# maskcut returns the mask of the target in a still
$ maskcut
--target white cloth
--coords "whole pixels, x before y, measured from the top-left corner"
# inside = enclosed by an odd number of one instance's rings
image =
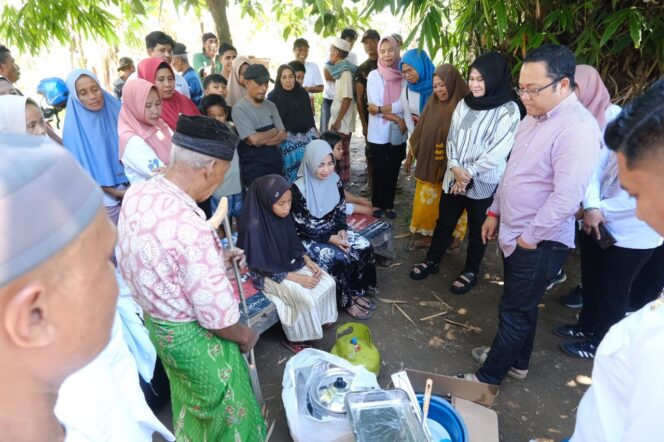
[[[600,153],[600,158],[587,188],[583,204],[584,208],[598,208],[606,221],[605,226],[617,241],[616,246],[633,249],[650,249],[655,248],[662,244],[662,238],[651,228],[647,224],[636,217],[636,199],[629,196],[627,192],[620,187],[617,178],[609,197],[600,194],[601,184],[606,168],[610,166],[611,157],[616,154],[609,150],[604,143],[602,136],[603,147]],[[605,111],[605,119],[607,123],[615,119],[621,110],[618,106],[612,105]]]
[[[5,95],[0,97],[0,133],[19,134],[27,134],[26,121],[26,105],[27,97],[15,95]]]
[[[377,68],[369,73],[367,80],[367,98],[368,104],[373,104],[379,106],[392,104],[392,113],[403,118],[403,106],[401,98],[392,103],[384,103],[383,100],[385,87],[385,83]],[[367,140],[372,143],[377,144],[387,144],[389,140],[390,125],[388,120],[384,120],[382,114],[373,115],[369,114],[368,121],[368,125]],[[406,80],[402,80],[402,92],[406,85]]]
[[[67,378],[60,388],[54,413],[66,430],[66,442],[137,441],[152,441],[152,434],[158,431],[168,442],[176,439],[155,416],[147,405],[138,380],[136,364],[123,338],[120,316],[116,313],[110,342],[106,348],[90,363]]]
[[[143,322],[143,311],[133,298],[128,287],[122,278],[119,269],[116,269],[116,277],[119,287],[119,294],[117,308],[117,312],[121,320],[122,332],[124,340],[136,363],[138,371],[145,382],[149,383],[153,378],[157,355],[156,350],[149,338],[149,334]]]
[[[175,82],[175,90],[188,98],[191,98],[188,84],[184,78],[184,77],[179,74],[173,70],[174,74]],[[138,72],[133,72],[127,80],[138,78]]]
[[[322,277],[314,289],[307,289],[296,282],[285,279],[280,283],[266,277],[264,281],[264,287],[263,292],[267,298],[275,304],[283,329],[289,341],[294,342],[299,342],[322,339],[323,335],[322,325],[334,323],[337,319],[338,315],[336,303],[336,287],[334,279],[328,274],[323,271]],[[307,276],[313,276],[309,268],[304,267],[295,273]]]
[[[351,62],[353,65],[358,66],[358,55],[354,52],[350,51],[347,57],[347,60]]]
[[[132,185],[142,182],[150,178],[154,175],[154,170],[164,166],[154,151],[143,139],[134,134],[128,141],[122,156],[121,161],[123,163],[126,175]]]
[[[400,99],[404,114],[404,119],[410,136],[413,132],[416,124],[413,120],[413,115],[419,118],[420,114],[419,104],[420,100],[420,93],[415,91],[410,90],[406,87],[403,87]]]
[[[303,87],[308,88],[306,87],[322,86],[326,83],[317,64],[313,62],[306,62],[304,63],[306,71],[303,82]],[[312,96],[311,92],[309,95]]]
[[[328,81],[326,80],[325,82],[323,96],[324,98],[329,100],[333,100],[335,95],[335,82],[333,81]]]
[[[613,326],[603,339],[596,352],[592,376],[592,384],[581,400],[577,414],[575,430],[570,442],[609,442],[660,441],[664,440],[662,429],[664,382],[660,376],[664,362],[664,308],[660,300],[649,304]]]

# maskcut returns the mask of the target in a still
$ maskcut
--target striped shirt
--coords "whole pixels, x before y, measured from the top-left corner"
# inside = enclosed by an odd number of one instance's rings
[[[447,141],[448,168],[443,179],[443,191],[449,193],[455,178],[451,170],[454,166],[466,169],[473,178],[473,185],[467,192],[466,196],[472,199],[485,199],[492,196],[505,169],[506,161],[514,142],[515,133],[520,121],[520,113],[517,105],[513,100],[491,110],[472,110],[462,99],[458,104],[453,114]]]
[[[500,215],[499,244],[505,256],[511,255],[516,248],[516,242],[519,235],[527,244],[536,245],[545,240],[560,242],[571,248],[574,248],[574,216],[583,200],[589,181],[599,157],[601,146],[601,133],[597,122],[593,116],[578,100],[573,92],[548,113],[538,117],[528,116],[519,124],[513,149],[503,177],[497,190],[490,211]]]

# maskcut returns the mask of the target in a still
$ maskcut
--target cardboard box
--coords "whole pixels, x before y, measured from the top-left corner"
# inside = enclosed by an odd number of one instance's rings
[[[428,378],[433,380],[432,394],[436,396],[451,398],[451,403],[464,420],[469,433],[470,442],[499,442],[499,429],[497,413],[488,407],[492,406],[498,393],[498,386],[469,381],[459,378],[440,375],[409,369],[405,369],[413,388],[416,393],[423,393],[425,384]]]

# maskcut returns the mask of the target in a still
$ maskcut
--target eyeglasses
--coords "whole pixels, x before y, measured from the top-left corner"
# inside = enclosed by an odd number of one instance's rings
[[[533,89],[521,89],[515,86],[514,91],[521,97],[527,95],[531,97],[538,97],[541,92],[557,83],[566,77],[555,79],[555,80],[545,86]]]

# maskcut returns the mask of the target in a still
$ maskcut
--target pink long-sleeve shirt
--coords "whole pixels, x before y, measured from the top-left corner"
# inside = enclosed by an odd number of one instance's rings
[[[535,245],[545,240],[556,241],[574,248],[574,216],[583,200],[588,183],[598,159],[601,146],[601,133],[595,118],[578,100],[573,93],[549,112],[539,117],[527,116],[518,127],[513,148],[505,172],[499,185],[490,210],[500,216],[499,235],[499,244],[505,256],[511,255],[517,247],[516,243],[519,236],[527,243]]]

